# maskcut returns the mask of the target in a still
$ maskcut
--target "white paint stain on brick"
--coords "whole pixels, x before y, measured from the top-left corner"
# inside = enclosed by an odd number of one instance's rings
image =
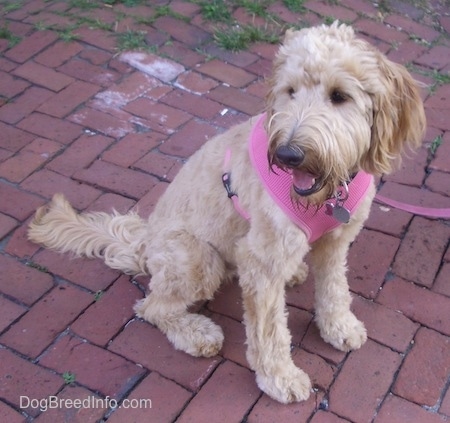
[[[147,74],[155,77],[167,83],[175,79],[180,74],[185,71],[184,67],[176,62],[147,53],[137,52],[126,52],[119,55],[119,60],[127,63],[137,69]]]

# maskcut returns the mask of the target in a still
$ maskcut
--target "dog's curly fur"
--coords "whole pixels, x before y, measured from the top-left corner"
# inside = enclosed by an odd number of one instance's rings
[[[29,230],[29,238],[50,248],[89,257],[100,257],[111,267],[127,273],[151,275],[150,293],[134,307],[137,315],[158,327],[178,349],[195,356],[213,356],[220,351],[223,340],[223,330],[206,316],[188,312],[188,307],[199,300],[211,299],[222,282],[237,273],[242,290],[247,341],[247,358],[256,375],[258,386],[271,397],[283,403],[308,399],[311,388],[309,377],[293,363],[290,353],[291,336],[288,330],[285,302],[285,284],[303,281],[308,270],[302,259],[309,253],[315,281],[315,319],[323,339],[339,350],[347,351],[359,348],[366,340],[366,329],[350,310],[351,299],[346,278],[346,258],[349,245],[355,239],[368,215],[375,190],[373,185],[348,224],[342,225],[310,245],[305,235],[280,209],[265,190],[250,162],[247,143],[254,118],[209,141],[190,159],[167,189],[147,222],[135,214],[76,213],[60,193],[55,195],[51,203],[37,211]],[[299,169],[320,181],[319,189],[303,199],[293,191],[293,200],[320,206],[354,173],[362,169],[373,174],[388,173],[406,146],[415,147],[420,145],[425,126],[423,105],[416,84],[404,68],[390,61],[366,42],[356,39],[350,26],[336,24],[288,32],[275,60],[274,72],[269,84],[266,127],[269,137],[269,162],[284,167],[277,157],[277,147],[287,144],[305,154]],[[241,205],[252,216],[249,222],[239,215],[226,195],[221,179],[226,149],[232,150],[230,165],[233,190],[238,194]]]

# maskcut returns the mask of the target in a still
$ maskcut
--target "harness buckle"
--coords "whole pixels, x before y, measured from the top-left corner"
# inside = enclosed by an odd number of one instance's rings
[[[229,199],[230,197],[230,199],[235,196],[236,196],[236,193],[233,192],[231,188],[231,177],[229,172],[227,172],[222,175],[222,179],[223,185],[226,190]]]

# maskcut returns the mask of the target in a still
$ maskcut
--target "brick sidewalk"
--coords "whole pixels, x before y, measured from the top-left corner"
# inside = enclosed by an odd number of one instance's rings
[[[130,8],[120,5],[74,10],[75,2],[25,0],[18,9],[13,2],[1,2],[0,80],[0,422],[194,422],[429,423],[450,421],[450,226],[448,221],[431,220],[374,204],[368,223],[350,250],[349,281],[354,296],[353,309],[368,329],[369,341],[359,350],[345,355],[322,341],[312,320],[312,283],[288,290],[287,297],[295,363],[310,374],[316,391],[307,402],[281,406],[259,391],[246,361],[239,286],[225,286],[212,302],[202,305],[200,310],[222,326],[226,339],[221,355],[207,359],[194,358],[173,349],[161,332],[133,316],[132,305],[142,296],[147,282],[144,278],[132,279],[107,268],[99,261],[76,259],[44,250],[26,240],[26,227],[36,208],[46,203],[55,192],[64,192],[77,209],[126,211],[135,208],[145,217],[185,161],[207,138],[263,110],[264,79],[269,73],[276,46],[261,41],[236,54],[220,49],[214,41],[215,24],[205,20],[197,3],[179,0],[146,2]],[[435,14],[425,14],[410,1],[390,1],[388,10],[377,9],[370,0],[306,1],[304,10],[295,13],[276,0],[267,9],[281,23],[311,25],[335,17],[349,23],[393,60],[410,65],[415,77],[433,87],[424,91],[428,128],[422,150],[404,162],[401,171],[383,179],[381,193],[389,197],[431,207],[450,207],[450,8],[440,0],[431,1]],[[39,400],[53,395],[62,400],[114,399],[94,407],[58,407],[42,412],[35,406],[20,403],[20,396]],[[154,53],[116,51],[117,39],[98,23],[106,22],[119,33],[142,34]],[[233,18],[242,24],[261,22],[243,6],[236,9]],[[73,13],[86,18],[86,24],[61,32],[73,22]],[[124,408],[140,398],[151,399],[151,407]],[[114,400],[124,406],[114,411]],[[135,16],[149,18],[145,24]]]

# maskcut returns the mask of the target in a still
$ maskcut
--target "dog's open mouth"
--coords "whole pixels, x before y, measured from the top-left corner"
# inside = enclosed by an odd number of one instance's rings
[[[323,185],[323,181],[317,176],[305,171],[297,169],[293,169],[292,172],[293,186],[294,190],[298,195],[303,196],[308,196],[313,194],[317,192],[321,189]]]

